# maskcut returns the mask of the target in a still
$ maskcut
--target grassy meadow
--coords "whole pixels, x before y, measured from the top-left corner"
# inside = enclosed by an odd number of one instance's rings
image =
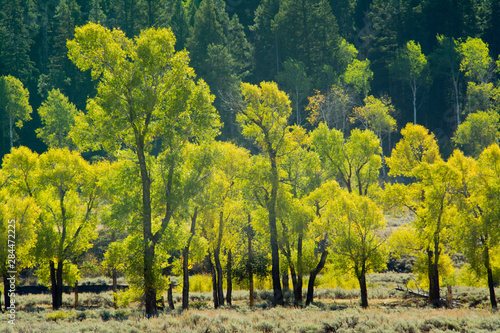
[[[268,289],[257,290],[254,309],[248,306],[248,292],[244,290],[233,290],[233,305],[213,310],[211,292],[200,290],[206,288],[209,276],[196,276],[192,278],[193,290],[190,294],[190,311],[181,311],[181,294],[174,292],[175,310],[166,310],[150,320],[145,317],[140,303],[131,303],[126,307],[115,309],[113,303],[113,296],[109,291],[98,294],[79,293],[79,307],[74,308],[74,294],[64,294],[63,309],[56,311],[51,310],[51,295],[35,295],[17,296],[17,308],[15,325],[8,324],[6,313],[0,316],[0,333],[7,332],[125,332],[187,332],[283,332],[290,333],[337,332],[414,332],[500,332],[500,315],[489,309],[488,293],[486,288],[454,287],[452,293],[457,306],[452,309],[433,309],[427,306],[425,299],[412,297],[404,292],[394,290],[401,281],[410,278],[409,274],[384,273],[370,275],[369,309],[363,310],[359,305],[359,291],[349,287],[349,283],[342,287],[329,288],[321,285],[316,291],[314,304],[306,308],[288,307],[271,307],[272,291]],[[289,302],[293,299],[290,291],[284,294]],[[259,281],[259,287],[267,287],[268,281]]]

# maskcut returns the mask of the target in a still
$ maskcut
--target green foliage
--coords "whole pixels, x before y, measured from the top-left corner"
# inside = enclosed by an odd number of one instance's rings
[[[37,129],[37,135],[45,144],[51,148],[71,148],[74,146],[68,136],[71,129],[75,122],[74,119],[78,112],[75,106],[69,102],[67,97],[62,94],[58,88],[49,92],[46,102],[45,100],[38,110],[43,126],[42,128]]]
[[[491,68],[493,65],[493,61],[489,54],[488,44],[484,43],[480,38],[476,38],[468,37],[466,41],[459,44],[458,49],[462,57],[462,61],[460,63],[460,69],[470,80],[481,83],[485,83],[489,81],[491,73]]]
[[[29,93],[20,80],[10,75],[0,77],[0,108],[4,132],[4,137],[7,137],[7,132],[9,132],[10,146],[12,149],[14,140],[17,139],[14,129],[14,125],[18,128],[22,128],[24,122],[31,120],[32,107],[29,103]]]
[[[454,140],[463,150],[468,155],[478,157],[484,149],[494,143],[497,143],[500,137],[500,117],[498,113],[494,112],[486,112],[481,111],[470,114],[465,121],[458,128]]]

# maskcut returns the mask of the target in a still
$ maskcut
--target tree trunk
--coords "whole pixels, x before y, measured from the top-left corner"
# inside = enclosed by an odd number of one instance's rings
[[[362,308],[367,308],[368,306],[367,286],[366,281],[366,272],[363,263],[363,267],[359,275],[358,274],[358,279],[360,287],[361,299],[361,304]]]
[[[157,315],[156,295],[157,296],[155,284],[155,278],[153,268],[154,264],[155,250],[155,244],[150,244],[149,246],[145,246],[144,257],[144,266],[145,288],[145,300],[146,314],[148,318]]]
[[[248,215],[248,227],[247,231],[248,245],[248,261],[247,265],[249,281],[249,295],[250,307],[253,308],[254,304],[254,291],[253,270],[253,264],[252,243],[252,236],[251,217],[249,213]]]
[[[56,275],[56,286],[57,294],[56,292],[57,302],[57,308],[60,308],[62,305],[63,284],[63,261],[62,259],[58,261]]]
[[[183,262],[183,279],[182,300],[182,309],[188,309],[189,307],[189,270],[188,272],[189,267],[188,260],[189,248],[187,245],[183,250],[182,254]]]
[[[182,252],[183,264],[183,280],[182,301],[182,309],[188,309],[189,305],[189,250],[190,244],[195,233],[196,228],[196,224],[198,209],[196,206],[194,212],[191,218],[190,236],[187,243]]]
[[[294,296],[295,304],[298,305],[302,303],[302,299],[303,277],[303,261],[302,263],[303,255],[303,235],[302,230],[299,234],[298,238],[297,253],[297,277],[296,286],[294,283]]]
[[[219,306],[224,306],[223,282],[223,277],[222,268],[220,260],[220,252],[217,248],[214,252],[214,257],[217,285],[217,290]]]
[[[115,267],[113,267],[111,271],[113,288],[113,292],[116,293],[117,291],[117,272]],[[111,235],[111,241],[112,243],[116,241],[116,233],[114,230]]]
[[[167,301],[170,309],[173,310],[175,309],[175,307],[173,299],[173,294],[172,285],[170,284],[168,289],[167,292]]]
[[[4,293],[4,300],[5,304],[4,305],[5,311],[7,311],[7,307],[11,306],[10,305],[10,295],[9,297],[10,282],[8,279],[8,275],[6,274],[4,275],[3,275]],[[1,304],[0,306],[0,311],[1,309]]]
[[[328,250],[324,250],[321,255],[321,256],[320,260],[315,268],[311,271],[309,280],[308,284],[308,288],[306,300],[306,306],[312,303],[313,302],[314,292],[314,286],[315,280],[317,276],[324,267],[325,265],[328,254]]]
[[[489,294],[490,294],[490,301],[492,308],[496,310],[498,307],[495,292],[494,285],[493,274],[490,261],[489,247],[487,246],[486,246],[484,251],[485,259],[485,264],[487,271]]]
[[[232,254],[230,249],[228,250],[227,259],[227,293],[226,291],[227,304],[231,306],[232,304]]]
[[[9,123],[10,131],[10,149],[12,152],[13,144],[13,117],[11,116],[9,117],[10,125]]]
[[[218,288],[216,271],[211,259],[211,255],[209,250],[208,259],[209,269],[211,273],[212,278],[213,298],[214,307],[216,310],[219,306],[218,293]]]
[[[280,281],[279,252],[276,217],[276,206],[279,183],[279,179],[275,152],[269,152],[269,154],[271,165],[271,195],[267,203],[269,215],[270,237],[272,260],[272,274],[273,292],[274,296],[273,301],[273,305],[284,305],[283,295]]]
[[[224,223],[223,225],[224,219],[223,212],[220,212],[219,221],[219,232],[217,246],[214,252],[214,260],[217,278],[217,289],[219,305],[224,307],[223,281],[223,275],[222,268],[220,260],[220,252],[223,234]]]
[[[289,286],[289,277],[288,272],[284,272],[281,276],[282,286],[283,293],[287,293],[290,289]]]
[[[56,274],[55,263],[51,260],[49,263],[51,285],[52,307],[54,311],[58,309],[57,302],[58,297],[57,296],[57,285]]]
[[[151,181],[148,170],[144,150],[144,139],[137,133],[135,132],[137,149],[136,152],[138,159],[140,170],[142,186],[142,203],[143,245],[144,258],[143,256],[144,269],[143,273],[144,279],[145,305],[146,314],[148,318],[157,314],[156,303],[156,298],[155,275],[153,270],[155,255],[155,244],[152,232],[151,211]]]
[[[429,286],[429,302],[432,306],[437,307],[441,306],[440,298],[439,281],[439,277],[437,269],[438,267],[436,264],[436,258],[434,258],[434,251],[428,249],[428,264]]]
[[[76,281],[75,284],[74,289],[75,305],[74,304],[75,309],[79,306],[78,297],[79,296],[78,293],[78,281]]]

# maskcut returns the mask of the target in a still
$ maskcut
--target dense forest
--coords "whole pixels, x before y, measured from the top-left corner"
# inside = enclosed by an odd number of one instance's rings
[[[29,91],[29,102],[33,110],[32,119],[20,130],[16,129],[17,144],[25,145],[39,152],[46,148],[34,133],[42,124],[36,111],[52,89],[58,89],[80,110],[86,110],[86,97],[95,95],[95,87],[87,73],[80,72],[67,56],[66,40],[73,38],[75,27],[90,21],[112,28],[119,28],[130,38],[145,28],[170,26],[176,37],[176,50],[186,49],[190,54],[191,64],[198,76],[204,78],[216,96],[215,105],[225,125],[221,135],[222,140],[238,139],[239,135],[232,111],[225,101],[237,89],[239,80],[247,82],[276,81],[292,100],[295,115],[290,121],[309,127],[308,97],[314,96],[316,91],[326,96],[334,86],[346,99],[347,107],[361,106],[365,96],[388,97],[394,105],[399,128],[414,120],[414,107],[417,114],[416,121],[435,133],[446,153],[450,155],[453,145],[450,140],[459,122],[465,118],[470,109],[487,108],[496,101],[496,92],[491,85],[497,83],[494,62],[500,53],[500,4],[496,1],[482,0],[376,1],[364,0],[312,1],[245,1],[241,0],[221,1],[124,0],[66,1],[5,0],[1,2],[0,59],[0,75],[11,75],[19,79]],[[2,155],[10,151],[8,117],[2,109]],[[469,37],[481,39],[483,49],[459,52],[457,44],[465,43]],[[472,69],[464,69],[461,60],[464,56],[481,62],[483,75],[472,74]],[[414,60],[422,64],[406,64],[405,48],[410,40],[417,46]]]
[[[362,307],[368,307],[366,273],[386,267],[390,251],[393,258],[411,254],[428,284],[430,303],[441,306],[439,285],[451,266],[451,254],[461,251],[471,269],[488,282],[492,307],[497,308],[493,281],[498,281],[498,210],[500,150],[497,145],[499,136],[500,3],[492,0],[269,0],[255,1],[233,0],[91,0],[0,0],[0,101],[2,140],[2,217],[26,223],[19,228],[18,253],[25,255],[24,266],[37,268],[37,276],[51,287],[55,310],[62,305],[62,282],[75,283],[88,250],[98,253],[109,275],[124,274],[132,287],[126,297],[143,297],[147,315],[155,315],[159,295],[171,290],[169,275],[183,276],[183,307],[188,307],[189,269],[197,262],[213,275],[214,307],[230,302],[231,275],[252,282],[253,274],[272,275],[275,306],[284,304],[282,291],[291,275],[295,304],[302,304],[303,277],[309,276],[306,305],[312,302],[315,277],[329,264],[350,269],[360,284]],[[410,212],[415,219],[386,240],[380,233],[384,226],[384,212]],[[223,295],[223,276],[227,278],[228,292]],[[6,261],[10,253],[0,253]]]

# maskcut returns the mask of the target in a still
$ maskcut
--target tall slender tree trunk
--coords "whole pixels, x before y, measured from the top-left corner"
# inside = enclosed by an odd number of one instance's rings
[[[227,259],[227,290],[226,294],[227,304],[231,306],[232,304],[232,256],[231,249],[228,250]]]
[[[218,248],[214,252],[214,257],[215,267],[217,286],[218,302],[220,306],[224,306],[223,282],[223,277],[222,268],[220,260],[220,252]]]
[[[144,269],[143,273],[144,279],[145,305],[146,314],[148,318],[157,314],[155,276],[153,268],[154,267],[155,251],[155,244],[152,231],[151,212],[151,181],[148,170],[144,150],[144,139],[139,136],[141,135],[135,132],[137,149],[136,153],[138,158],[140,170],[142,186],[142,197],[143,249],[144,255],[143,259]]]
[[[57,309],[61,307],[62,305],[63,284],[63,261],[64,260],[60,259],[57,264],[56,277],[56,291]]]
[[[51,286],[52,306],[53,310],[54,310],[58,309],[57,304],[57,287],[56,272],[55,265],[54,261],[50,260],[49,265],[50,274]]]
[[[252,234],[251,217],[249,213],[248,215],[248,227],[247,231],[248,247],[248,264],[247,264],[249,283],[249,297],[250,307],[253,308],[254,304],[254,291],[253,270],[253,263],[252,242]]]
[[[78,300],[79,296],[78,285],[78,281],[75,282],[74,291],[74,296],[75,300],[74,302],[75,304],[74,303],[75,310],[79,305],[79,298]]]
[[[277,223],[276,206],[279,183],[278,168],[277,170],[276,152],[272,151],[269,154],[271,165],[271,194],[267,203],[269,216],[270,237],[272,260],[272,274],[273,292],[274,296],[273,301],[273,305],[284,305],[283,295],[281,287],[280,278],[278,237],[277,230]]]
[[[294,297],[296,305],[298,305],[302,303],[302,299],[303,277],[303,232],[301,231],[298,236],[297,255],[297,281],[295,286],[294,284]]]
[[[196,206],[194,212],[191,218],[190,236],[187,243],[182,252],[183,264],[183,280],[182,301],[182,309],[188,309],[189,305],[189,249],[191,241],[195,234],[198,209]]]
[[[220,306],[224,306],[223,282],[223,275],[222,268],[220,260],[220,252],[223,234],[224,222],[223,212],[220,212],[219,221],[219,232],[217,246],[214,252],[214,259],[217,278],[217,285],[218,301]]]
[[[219,301],[218,297],[219,297],[218,291],[217,276],[215,268],[212,262],[211,255],[210,251],[209,250],[208,257],[208,261],[209,269],[211,273],[212,279],[213,299],[214,307],[216,310],[219,306]]]
[[[490,301],[492,308],[496,310],[498,306],[496,298],[494,285],[493,274],[491,266],[490,256],[489,252],[489,248],[490,247],[486,246],[484,252],[485,265],[487,270],[488,285],[490,297]]]
[[[367,283],[366,285],[366,272],[365,263],[362,264],[361,273],[360,271],[358,275],[357,273],[358,281],[360,286],[361,300],[361,305],[363,308],[367,308],[368,306]]]
[[[321,271],[324,268],[328,254],[328,250],[323,250],[321,254],[320,260],[315,268],[311,271],[309,280],[306,301],[306,306],[312,303],[313,302],[314,292],[314,286],[315,280],[317,276]]]

